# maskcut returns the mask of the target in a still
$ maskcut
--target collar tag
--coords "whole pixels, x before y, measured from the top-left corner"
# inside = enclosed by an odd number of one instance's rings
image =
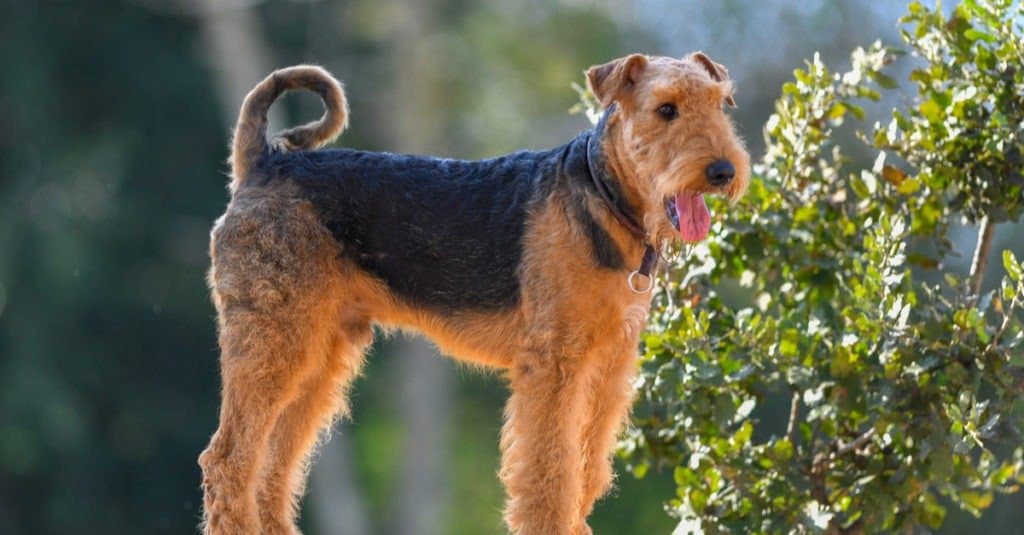
[[[641,294],[651,292],[654,282],[653,271],[656,265],[658,258],[658,253],[653,246],[647,244],[640,267],[636,270],[630,273],[627,279],[627,283],[629,287],[634,293]],[[646,286],[639,286],[640,281],[637,280],[638,276],[646,278]]]

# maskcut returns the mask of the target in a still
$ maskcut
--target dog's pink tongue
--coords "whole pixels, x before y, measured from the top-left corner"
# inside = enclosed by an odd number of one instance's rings
[[[699,242],[706,238],[710,228],[710,214],[702,194],[685,192],[675,195],[675,205],[679,221],[679,228],[682,239],[688,242]]]

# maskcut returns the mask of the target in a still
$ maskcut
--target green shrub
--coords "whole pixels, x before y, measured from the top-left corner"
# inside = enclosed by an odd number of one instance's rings
[[[989,243],[995,223],[1019,220],[1024,204],[1021,155],[1024,151],[1023,8],[1018,2],[964,1],[947,17],[914,1],[901,21],[914,68],[910,76],[917,96],[894,113],[892,121],[858,135],[865,143],[840,144],[836,132],[848,118],[864,118],[862,107],[898,84],[882,70],[901,52],[876,45],[853,52],[851,71],[835,75],[816,57],[787,84],[765,129],[767,149],[748,194],[735,205],[716,207],[723,216],[705,242],[682,253],[655,299],[650,330],[646,335],[634,424],[620,450],[636,476],[655,466],[673,469],[678,493],[666,506],[680,521],[679,532],[874,532],[941,525],[951,504],[980,516],[998,493],[1015,492],[1024,480],[1022,441],[1024,374],[1024,277],[1019,263],[1008,250],[1000,256],[1006,272],[997,289],[978,294],[989,251],[981,246],[970,274],[964,278],[944,265],[951,248],[949,225],[962,219],[981,223],[980,242]],[[873,166],[865,168],[845,155],[866,148],[878,152]]]

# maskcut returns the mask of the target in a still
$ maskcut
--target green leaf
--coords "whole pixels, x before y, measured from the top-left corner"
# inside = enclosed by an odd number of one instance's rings
[[[1019,281],[1024,277],[1024,273],[1020,264],[1011,251],[1007,249],[1002,252],[1003,265],[1007,273],[1012,280]]]
[[[699,479],[694,471],[684,466],[676,466],[673,472],[673,477],[676,484],[681,487],[684,487],[699,481]]]
[[[818,207],[812,204],[808,204],[798,208],[794,214],[793,219],[794,223],[805,223],[817,219],[820,215]]]
[[[633,476],[637,479],[642,479],[645,477],[649,470],[650,465],[647,463],[639,463],[632,465],[631,470]]]
[[[737,449],[741,449],[747,445],[753,433],[753,426],[749,420],[744,422],[733,436],[733,441]]]
[[[963,35],[970,40],[973,41],[981,40],[988,43],[995,43],[998,39],[997,37],[991,34],[972,28],[965,31]]]
[[[1012,284],[1008,284],[1005,278],[1001,286],[1002,290],[1001,297],[1006,301],[1012,301],[1016,294],[1016,288]]]
[[[840,119],[845,116],[847,110],[846,106],[842,103],[835,103],[829,111],[827,115],[828,119],[833,120]]]
[[[788,329],[783,332],[779,345],[779,351],[781,356],[788,357],[793,357],[797,356],[799,348],[800,333],[795,329]]]
[[[943,109],[935,100],[926,100],[920,104],[919,109],[920,113],[930,122],[934,124],[942,122],[944,120],[945,116]]]
[[[931,529],[937,529],[941,527],[945,519],[947,511],[945,507],[938,503],[933,494],[929,492],[924,494],[923,515],[922,522]]]
[[[879,72],[876,72],[871,75],[880,87],[887,89],[894,89],[899,87],[899,84],[892,78],[886,75]]]
[[[864,120],[865,116],[864,108],[858,105],[850,103],[845,103],[844,105],[847,111],[849,111],[856,119],[860,120]]]
[[[998,486],[1002,485],[1008,481],[1014,476],[1017,470],[1015,468],[1012,464],[1006,463],[1001,466],[998,470],[993,473],[990,477],[992,484]]]
[[[792,444],[788,438],[783,438],[776,440],[772,447],[772,453],[774,458],[777,462],[784,463],[789,461],[792,457],[794,449]]]
[[[920,181],[915,178],[908,178],[900,183],[897,189],[898,192],[905,195],[910,195],[916,193],[920,188]]]
[[[990,492],[979,492],[970,490],[961,493],[960,497],[963,502],[968,505],[970,509],[974,509],[971,512],[977,516],[979,516],[980,512],[988,508],[991,504],[995,496]]]

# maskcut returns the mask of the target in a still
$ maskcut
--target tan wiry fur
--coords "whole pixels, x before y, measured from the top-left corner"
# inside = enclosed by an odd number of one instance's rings
[[[223,391],[219,427],[199,461],[203,469],[204,531],[210,534],[295,533],[296,501],[302,494],[310,450],[334,418],[348,413],[345,390],[359,372],[373,325],[422,331],[447,353],[463,361],[504,370],[511,388],[501,439],[502,462],[499,475],[509,494],[503,518],[512,532],[525,535],[580,535],[591,533],[585,519],[613,482],[611,451],[628,417],[640,333],[648,311],[650,295],[630,291],[624,273],[595,266],[578,222],[568,214],[565,193],[556,190],[528,220],[520,269],[521,296],[515,309],[488,313],[466,312],[445,316],[406,304],[377,279],[342,257],[341,246],[318,220],[312,206],[286,185],[240,188],[266,128],[265,109],[280,92],[291,87],[312,87],[326,97],[327,113],[321,121],[288,132],[277,142],[286,148],[314,148],[332,139],[345,127],[346,105],[340,86],[321,69],[305,66],[275,73],[252,92],[244,105],[234,143],[232,200],[212,231],[209,281],[218,315]],[[743,193],[749,177],[749,158],[722,107],[732,101],[732,86],[725,69],[699,52],[682,59],[633,55],[587,70],[589,83],[604,106],[616,101],[621,109],[609,120],[604,152],[630,205],[642,207],[641,219],[652,244],[678,236],[665,216],[662,199],[678,191],[720,192],[735,198]],[[592,210],[630,264],[640,261],[645,246],[600,205],[601,200],[591,198]],[[708,187],[704,168],[722,157],[734,163],[737,176],[725,190]],[[677,104],[681,120],[667,124],[650,111],[666,101]]]

